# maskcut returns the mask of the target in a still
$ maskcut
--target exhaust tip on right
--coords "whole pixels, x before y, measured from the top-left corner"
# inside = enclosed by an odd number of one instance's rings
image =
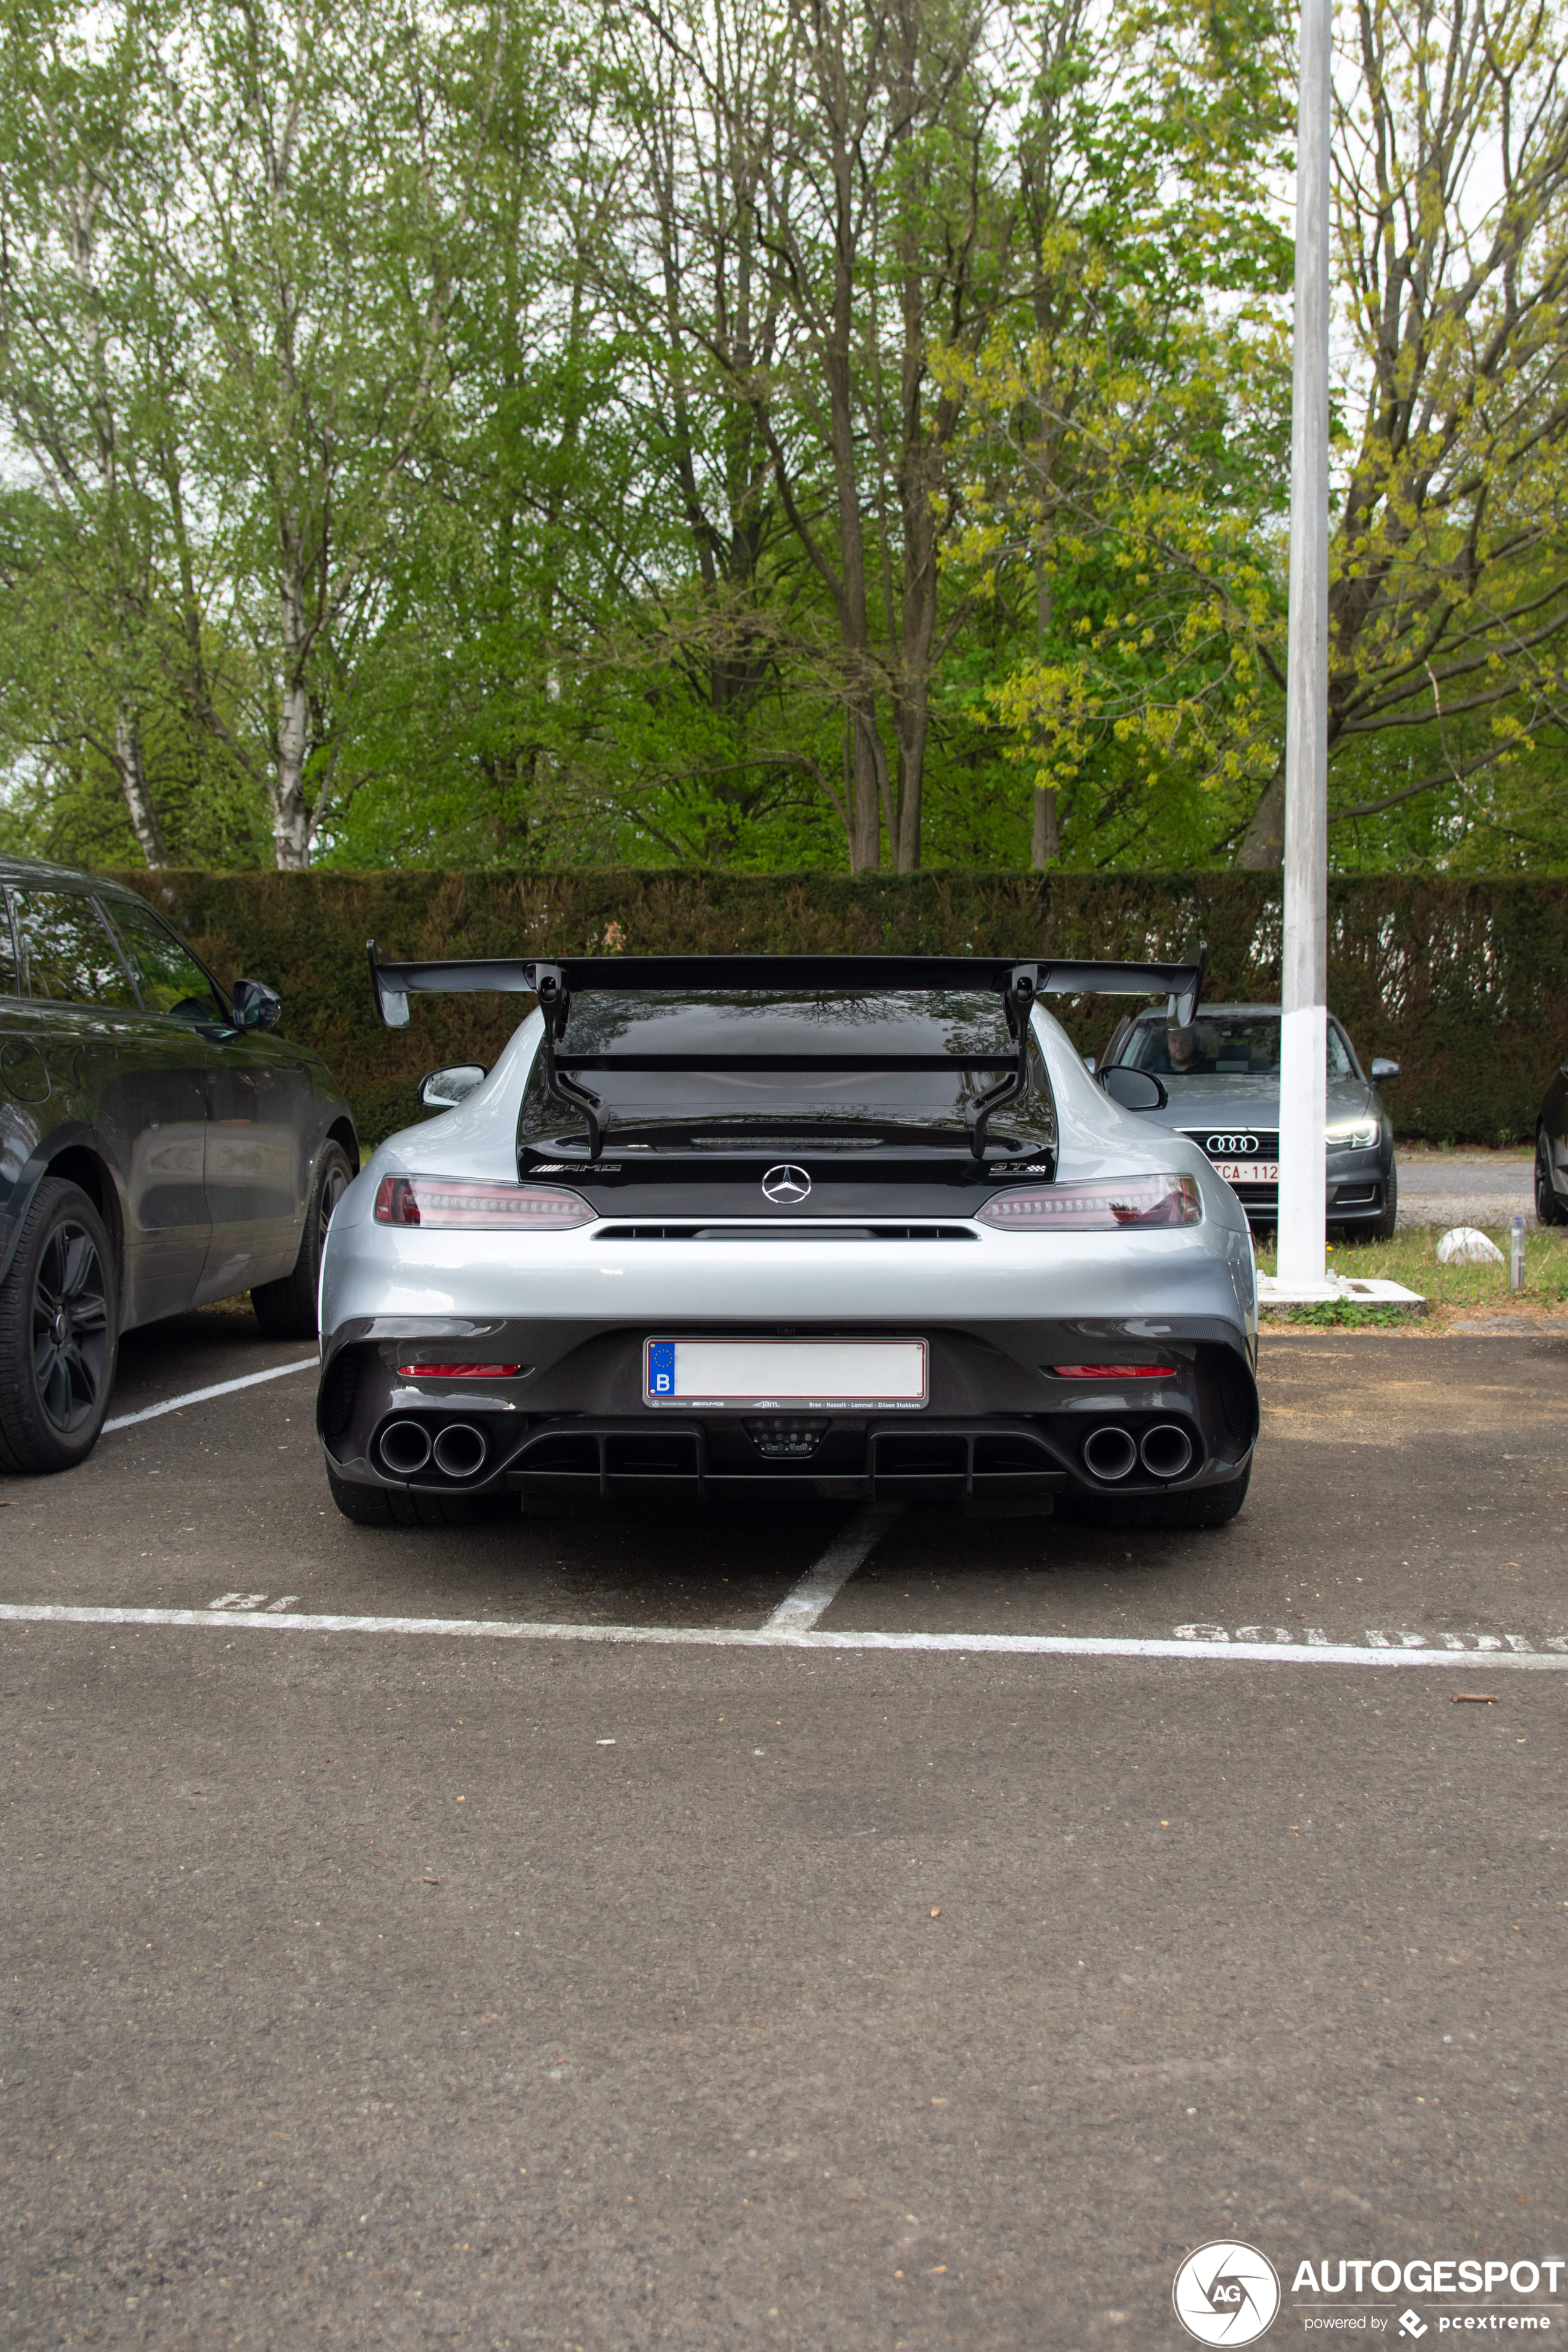
[[[445,1475],[457,1478],[471,1476],[482,1467],[489,1451],[483,1433],[472,1424],[460,1423],[447,1425],[437,1438],[433,1450],[436,1463]]]
[[[1140,1449],[1142,1463],[1151,1476],[1168,1481],[1181,1477],[1192,1465],[1194,1451],[1189,1433],[1177,1423],[1153,1425],[1144,1433]]]
[[[1090,1432],[1084,1441],[1082,1450],[1084,1462],[1092,1475],[1104,1483],[1114,1483],[1126,1477],[1137,1465],[1139,1448],[1131,1433],[1118,1424],[1104,1424]]]

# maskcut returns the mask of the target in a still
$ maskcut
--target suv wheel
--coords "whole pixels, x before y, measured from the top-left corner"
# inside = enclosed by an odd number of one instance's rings
[[[0,1287],[0,1467],[16,1473],[48,1474],[74,1467],[92,1451],[106,1414],[117,1363],[120,1305],[112,1247],[99,1211],[81,1189],[59,1178],[47,1178],[39,1184],[23,1224],[11,1265]]]
[[[271,1338],[305,1339],[318,1335],[318,1286],[321,1260],[328,1223],[353,1175],[347,1155],[339,1143],[330,1140],[323,1149],[314,1171],[299,1256],[290,1275],[251,1289],[251,1302],[263,1332]]]
[[[1568,1211],[1558,1195],[1552,1179],[1549,1141],[1542,1128],[1537,1132],[1534,1180],[1536,1217],[1540,1226],[1568,1224]]]

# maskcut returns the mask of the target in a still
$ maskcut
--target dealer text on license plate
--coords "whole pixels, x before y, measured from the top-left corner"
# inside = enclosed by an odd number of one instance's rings
[[[646,1343],[644,1395],[647,1404],[716,1409],[786,1407],[822,1410],[917,1410],[927,1402],[927,1344],[924,1340],[660,1339]]]

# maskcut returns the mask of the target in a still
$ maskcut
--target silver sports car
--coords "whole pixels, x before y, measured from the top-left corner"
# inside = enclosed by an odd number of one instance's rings
[[[523,1500],[647,1494],[1020,1498],[1113,1524],[1219,1525],[1242,1506],[1257,1431],[1255,1264],[1245,1211],[1201,1148],[1146,1118],[1163,1089],[1137,1071],[1098,1085],[1041,1000],[1052,992],[1162,993],[1190,1022],[1203,965],[1095,965],[964,959],[731,957],[391,963],[370,949],[383,1019],[402,1025],[413,991],[490,989],[535,999],[495,1066],[438,1070],[421,1087],[437,1116],[383,1144],[335,1209],[322,1261],[319,1425],[333,1500],[352,1520],[457,1522]]]

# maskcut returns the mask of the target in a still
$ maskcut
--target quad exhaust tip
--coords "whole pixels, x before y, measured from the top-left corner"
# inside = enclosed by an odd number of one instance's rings
[[[1140,1448],[1141,1460],[1150,1475],[1167,1482],[1181,1477],[1192,1465],[1194,1448],[1187,1431],[1176,1423],[1155,1424],[1144,1433]]]
[[[1130,1432],[1118,1424],[1103,1424],[1090,1432],[1084,1441],[1082,1451],[1086,1465],[1095,1477],[1105,1483],[1118,1482],[1127,1477],[1138,1463],[1138,1446]]]
[[[487,1439],[478,1427],[464,1422],[447,1425],[436,1439],[433,1449],[435,1463],[445,1475],[458,1478],[470,1477],[483,1466],[488,1452]]]

